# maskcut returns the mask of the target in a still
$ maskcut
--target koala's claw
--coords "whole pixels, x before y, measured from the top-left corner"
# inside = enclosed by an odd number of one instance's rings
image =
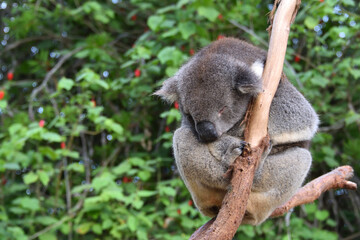
[[[241,155],[245,147],[248,143],[246,142],[241,140],[240,142],[240,146],[238,147],[239,151],[239,155]]]
[[[234,141],[228,148],[228,149],[225,154],[223,158],[223,162],[224,161],[230,164],[238,157],[241,155],[245,147],[248,143],[244,141],[240,140],[241,141]]]

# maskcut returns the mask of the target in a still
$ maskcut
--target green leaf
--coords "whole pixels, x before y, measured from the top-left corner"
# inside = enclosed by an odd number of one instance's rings
[[[325,158],[324,156],[324,161],[326,162],[328,166],[332,168],[336,167],[340,165],[334,158],[326,156]]]
[[[163,194],[170,196],[174,196],[172,197],[176,196],[176,190],[174,188],[170,187],[161,187],[160,190]]]
[[[81,224],[76,228],[76,232],[80,234],[81,235],[83,235],[87,233],[90,229],[93,224],[94,223],[88,222],[86,222]]]
[[[24,179],[24,183],[27,184],[31,184],[37,181],[38,179],[38,175],[33,172],[30,172],[26,174],[23,179]]]
[[[179,29],[178,28],[174,28],[166,32],[165,32],[160,36],[164,38],[165,38],[174,36],[179,33]]]
[[[62,77],[59,82],[58,85],[58,90],[64,89],[69,91],[74,86],[74,82],[73,80],[68,78]]]
[[[91,185],[92,185],[95,190],[98,191],[102,189],[108,187],[113,186],[115,185],[114,181],[114,177],[111,173],[107,172],[106,172],[99,176],[94,178]]]
[[[122,175],[122,174],[127,172],[131,169],[131,165],[129,161],[125,161],[114,168],[112,168],[112,172],[116,175],[118,176]]]
[[[94,80],[94,84],[95,83],[106,90],[110,89],[109,88],[109,87],[108,83],[103,80],[97,79],[98,80]]]
[[[140,167],[144,165],[145,163],[146,162],[142,159],[137,157],[133,157],[128,159],[129,163],[132,163],[130,164],[134,166],[138,166]]]
[[[84,173],[85,169],[84,165],[82,164],[76,163],[72,163],[68,165],[67,169],[68,171],[72,171],[80,173]]]
[[[255,232],[253,227],[248,225],[243,225],[245,226],[241,226],[241,230],[245,233],[245,235],[251,238],[254,238],[255,236]]]
[[[355,7],[353,6],[355,6],[355,2],[352,0],[342,0],[342,4],[349,6]]]
[[[135,230],[136,230],[138,226],[138,222],[136,218],[133,216],[129,216],[127,221],[127,225],[129,228],[131,232],[135,232]]]
[[[219,15],[219,13],[215,8],[207,7],[199,7],[198,9],[198,13],[199,15],[204,17],[213,22],[216,20]]]
[[[165,47],[159,52],[157,56],[158,58],[162,64],[168,63],[172,63],[172,65],[177,66],[181,64],[184,59],[183,53],[174,47]]]
[[[14,227],[8,226],[7,229],[8,232],[12,234],[11,235],[15,238],[12,239],[19,240],[27,240],[28,238],[24,232],[20,227]]]
[[[151,177],[151,173],[148,171],[140,171],[138,174],[138,175],[142,181],[146,181]]]
[[[39,237],[39,240],[57,240],[57,238],[56,233],[52,232],[47,232],[43,234],[42,233]]]
[[[156,31],[160,28],[159,27],[164,20],[166,18],[163,16],[150,16],[147,21],[147,23],[150,29],[154,31]]]
[[[112,225],[113,227],[113,223],[111,219],[105,219],[102,223],[102,229],[109,229]]]
[[[313,76],[310,80],[315,86],[319,86],[324,88],[325,87],[328,85],[329,81],[328,79],[320,75],[317,75]]]
[[[351,68],[350,71],[351,74],[354,78],[356,80],[360,78],[360,69],[357,69]]]
[[[120,125],[116,123],[111,119],[106,119],[104,123],[105,127],[109,130],[111,130],[119,134],[120,135],[124,134],[123,133],[123,127]]]
[[[92,231],[98,235],[101,235],[102,233],[102,228],[100,224],[94,224],[92,227]]]
[[[36,217],[35,221],[40,224],[44,226],[48,226],[53,224],[59,221],[56,218],[48,216],[39,216],[37,217]]]
[[[50,179],[47,173],[43,171],[38,171],[37,173],[41,182],[42,182],[44,186],[47,186],[49,182]]]
[[[5,169],[10,170],[20,170],[20,165],[17,163],[5,163],[4,166]]]
[[[304,205],[305,207],[306,213],[309,214],[313,213],[317,210],[317,206],[316,205],[312,203],[313,204],[308,204]]]
[[[153,196],[157,194],[157,191],[141,190],[138,192],[138,196],[141,197],[149,197]]]
[[[183,22],[178,25],[180,26],[178,26],[183,38],[186,40],[193,34],[196,32],[196,25],[194,23],[190,22]]]
[[[345,118],[345,121],[346,125],[350,125],[360,120],[360,114],[356,113],[352,111],[350,111]]]
[[[79,156],[79,152],[73,151],[68,150],[70,149],[59,149],[55,152],[62,156],[68,157],[76,159],[79,159],[80,155]]]
[[[46,147],[38,147],[38,151],[42,154],[46,156],[50,159],[53,160],[57,160],[59,156],[54,149],[50,148],[52,147],[44,146]]]
[[[308,26],[308,28],[313,30],[315,26],[317,26],[319,22],[318,20],[310,16],[307,16],[305,19],[304,23],[307,28]]]
[[[46,140],[50,142],[61,142],[63,141],[63,137],[60,135],[56,133],[52,132],[46,132],[41,134],[41,138],[44,140]]]
[[[36,211],[40,209],[40,207],[39,200],[35,198],[25,197],[22,197],[15,199],[12,203],[20,206],[24,208],[32,211]]]

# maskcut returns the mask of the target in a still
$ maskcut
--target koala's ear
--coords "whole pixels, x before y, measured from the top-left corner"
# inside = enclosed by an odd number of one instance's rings
[[[257,95],[262,89],[262,79],[261,79],[264,66],[264,62],[257,61],[252,64],[250,68],[243,66],[245,65],[239,65],[237,73],[234,82],[235,88],[241,93],[246,94]]]
[[[178,100],[177,87],[177,82],[178,82],[176,77],[172,77],[166,80],[165,80],[161,88],[152,94],[155,95],[159,96],[163,99],[170,103],[172,103]]]

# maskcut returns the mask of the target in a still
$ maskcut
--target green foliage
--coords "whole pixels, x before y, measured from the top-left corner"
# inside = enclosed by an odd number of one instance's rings
[[[219,35],[232,36],[247,40],[263,48],[268,41],[266,32],[267,22],[265,15],[272,8],[271,1],[234,1],[186,0],[176,1],[71,1],[34,1],[18,0],[1,2],[0,89],[6,94],[0,101],[0,239],[33,239],[40,232],[39,239],[187,239],[195,229],[202,225],[207,219],[198,213],[175,167],[171,150],[172,133],[180,123],[180,113],[176,108],[167,106],[151,95],[167,77],[171,77],[192,54],[216,39]],[[355,168],[355,173],[359,176],[360,136],[360,97],[359,2],[351,0],[304,1],[291,31],[284,70],[291,80],[315,107],[321,118],[321,128],[313,142],[312,149],[314,160],[310,180],[340,165],[349,164]],[[288,217],[269,220],[259,226],[240,226],[235,239],[335,239],[359,232],[360,221],[359,217],[358,194],[338,189],[326,194],[315,203],[299,208]],[[234,21],[246,28],[239,29],[234,25]],[[13,79],[6,80],[9,72],[14,74]],[[76,49],[75,53],[68,58],[62,58]]]

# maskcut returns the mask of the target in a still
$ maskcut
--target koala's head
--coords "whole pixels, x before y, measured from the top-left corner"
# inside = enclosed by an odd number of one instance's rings
[[[200,141],[205,142],[213,142],[230,129],[237,123],[244,118],[250,98],[261,91],[262,87],[261,77],[264,65],[266,54],[261,50],[251,45],[236,39],[231,38],[227,38],[215,42],[203,49],[191,59],[172,77],[164,82],[162,87],[153,94],[160,96],[169,102],[178,101],[183,118],[183,124],[190,125]]]

